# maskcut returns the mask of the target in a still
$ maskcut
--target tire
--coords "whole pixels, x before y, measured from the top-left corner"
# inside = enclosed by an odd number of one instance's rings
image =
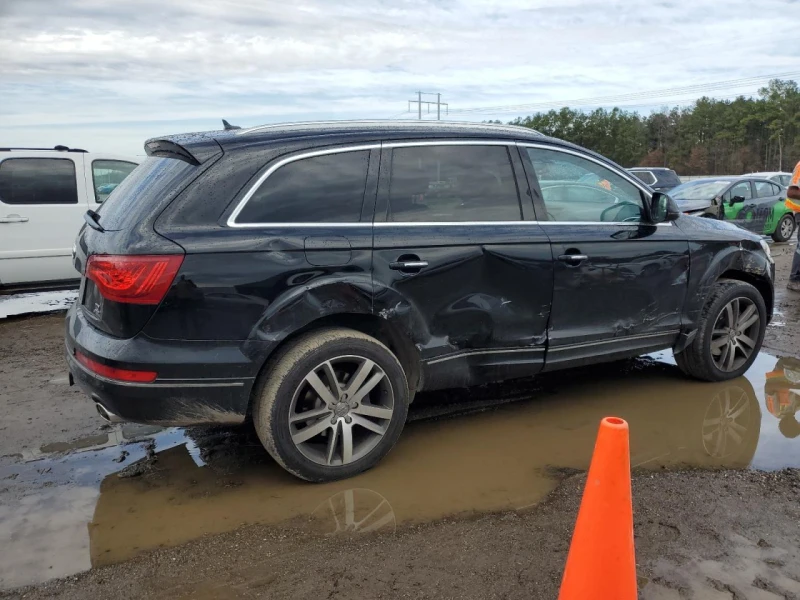
[[[330,328],[306,334],[296,340],[268,364],[257,386],[253,401],[253,421],[260,440],[271,456],[285,469],[299,478],[314,482],[332,481],[350,477],[374,467],[394,446],[405,424],[409,401],[408,383],[403,368],[394,354],[380,342],[358,331],[342,328]],[[330,377],[336,378],[336,393]],[[314,416],[303,419],[303,415],[313,412]],[[302,434],[308,429],[311,436]]]
[[[790,213],[783,216],[777,225],[775,230],[771,236],[775,242],[785,242],[789,240],[795,232],[796,224],[794,213]],[[785,233],[781,232],[785,230]]]
[[[742,375],[752,364],[761,348],[766,327],[766,309],[764,301],[757,289],[750,284],[734,280],[720,280],[714,285],[701,313],[696,336],[690,345],[680,353],[675,355],[677,365],[684,373],[694,378],[706,381],[721,381],[733,379]],[[715,325],[720,325],[719,331],[726,329],[727,317],[727,305],[738,299],[741,306],[755,306],[755,311],[758,315],[757,328],[752,325],[745,330],[753,345],[745,359],[743,350],[734,350],[735,359],[731,369],[721,369],[716,362],[723,358],[724,347],[719,349],[720,354],[716,359],[712,351],[712,340],[718,342],[725,339],[725,335],[715,334]],[[741,309],[742,317],[748,309]]]

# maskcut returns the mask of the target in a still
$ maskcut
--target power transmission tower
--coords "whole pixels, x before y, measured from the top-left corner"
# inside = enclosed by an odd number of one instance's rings
[[[441,93],[430,93],[418,91],[416,100],[409,100],[409,113],[411,110],[411,104],[418,104],[418,119],[422,120],[422,108],[423,104],[427,106],[427,112],[431,113],[431,106],[436,105],[436,115],[437,120],[440,120],[442,107],[445,107],[446,114],[449,114],[449,104],[441,102]],[[436,96],[436,101],[430,100],[423,100],[423,96],[427,96],[429,97]]]

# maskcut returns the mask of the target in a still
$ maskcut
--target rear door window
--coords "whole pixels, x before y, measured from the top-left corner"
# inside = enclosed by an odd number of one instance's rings
[[[462,222],[521,221],[521,210],[514,173],[507,148],[503,146],[479,145],[439,145],[395,148],[392,153],[388,220],[395,222]]]
[[[770,197],[776,195],[775,188],[778,187],[769,182],[763,181],[765,182],[756,181],[754,184],[757,198],[763,198]]]
[[[0,202],[13,205],[60,204],[78,204],[78,196],[75,163],[69,159],[39,158],[10,158],[0,162]]]
[[[112,191],[135,169],[137,165],[131,162],[115,160],[94,160],[92,163],[92,176],[96,202],[101,203],[105,201]]]
[[[671,170],[662,170],[658,172],[658,179],[659,183],[669,185],[680,185],[681,181],[677,174]]]
[[[364,198],[370,151],[357,151],[346,151],[300,159],[281,166],[264,180],[236,218],[236,223],[248,224],[317,223],[359,222]]]

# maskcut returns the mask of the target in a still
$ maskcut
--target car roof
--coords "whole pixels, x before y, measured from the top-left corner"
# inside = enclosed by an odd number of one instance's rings
[[[627,170],[629,171],[672,171],[672,169],[664,167],[633,167],[629,169]]]
[[[202,163],[221,148],[225,151],[241,148],[248,149],[256,146],[289,143],[312,143],[319,146],[355,143],[373,143],[377,141],[432,138],[469,139],[485,139],[538,142],[581,151],[618,168],[624,169],[606,157],[575,144],[556,138],[549,137],[535,130],[521,126],[471,122],[376,120],[357,120],[353,121],[327,121],[273,124],[233,130],[223,130],[177,134],[157,137],[146,141],[145,148],[148,154],[155,153],[160,143],[165,142],[180,145]]]

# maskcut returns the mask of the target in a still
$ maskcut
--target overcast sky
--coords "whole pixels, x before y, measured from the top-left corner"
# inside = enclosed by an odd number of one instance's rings
[[[533,111],[522,109],[495,109],[484,112],[456,112],[474,108],[568,101],[800,71],[800,0],[595,1],[591,0],[319,0],[136,0],[0,0],[0,145],[66,145],[116,153],[139,154],[147,137],[184,131],[218,129],[221,117],[241,126],[291,120],[401,117],[416,90],[440,92],[457,119],[510,119]],[[647,112],[655,106],[688,103],[702,91],[627,101],[623,105]],[[753,93],[764,81],[754,81],[710,91],[717,98]]]

